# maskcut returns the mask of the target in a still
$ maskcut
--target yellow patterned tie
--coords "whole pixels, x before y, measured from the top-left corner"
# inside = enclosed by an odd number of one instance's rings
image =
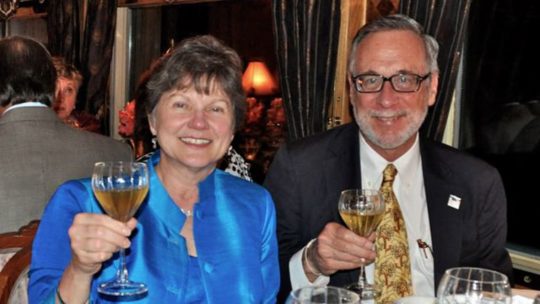
[[[380,292],[376,300],[376,304],[381,304],[394,303],[395,300],[412,294],[412,288],[411,271],[408,246],[407,235],[405,224],[397,199],[392,189],[394,178],[398,171],[393,164],[388,164],[383,172],[383,181],[380,189],[383,195],[386,206],[385,213],[377,231],[376,245],[375,278],[376,287]]]

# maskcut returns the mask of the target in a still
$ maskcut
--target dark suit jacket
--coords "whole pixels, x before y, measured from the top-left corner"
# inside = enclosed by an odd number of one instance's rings
[[[442,144],[420,141],[420,147],[434,254],[435,284],[436,288],[442,275],[447,268],[459,266],[477,266],[497,270],[511,276],[512,264],[505,248],[507,227],[506,220],[506,199],[501,179],[496,169],[481,161]],[[264,184],[271,193],[277,208],[277,230],[279,243],[282,284],[280,299],[284,299],[290,290],[290,283],[288,262],[292,255],[306,245],[308,241],[316,237],[328,222],[342,222],[337,209],[339,194],[343,189],[360,187],[359,138],[357,124],[348,124],[283,147],[278,151],[270,168]],[[358,270],[340,271],[331,276],[330,285],[342,286],[357,280]],[[452,194],[462,198],[459,210],[447,206],[448,198]]]
[[[29,107],[13,109],[5,113],[0,119],[0,153],[1,157],[0,166],[0,205],[2,210],[0,214],[0,232],[13,231],[34,219],[39,219],[45,206],[52,194],[61,183],[67,180],[91,176],[94,163],[98,161],[117,160],[131,160],[132,154],[129,146],[105,136],[73,128],[63,123],[49,107]]]

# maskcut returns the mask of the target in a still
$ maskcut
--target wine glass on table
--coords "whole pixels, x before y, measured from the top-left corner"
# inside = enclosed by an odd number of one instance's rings
[[[366,238],[375,232],[382,219],[385,209],[384,200],[380,191],[373,189],[348,189],[341,192],[338,207],[340,215],[347,227],[358,235]],[[358,282],[348,285],[347,289],[357,292],[363,300],[373,299],[376,295],[376,287],[366,282],[364,271],[364,266],[361,266]]]
[[[446,270],[440,282],[437,293],[438,304],[508,304],[512,303],[511,287],[508,280],[507,276],[499,272],[482,268],[468,267],[459,267]]]
[[[118,221],[127,222],[136,212],[146,196],[148,191],[149,184],[148,169],[146,163],[136,162],[130,162],[114,161],[112,162],[97,162],[94,166],[92,177],[92,189],[99,203],[107,214]],[[98,292],[104,295],[118,297],[135,296],[145,294],[148,290],[146,284],[138,282],[134,282],[129,279],[125,259],[125,250],[121,249],[119,254],[120,256],[120,265],[115,278],[111,281],[101,283],[98,287]]]
[[[318,286],[307,286],[291,291],[287,299],[286,304],[328,304],[360,304],[360,297],[357,293],[341,288],[330,286],[326,286],[322,287]]]

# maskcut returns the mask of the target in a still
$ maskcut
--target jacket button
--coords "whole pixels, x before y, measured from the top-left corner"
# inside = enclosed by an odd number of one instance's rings
[[[212,273],[214,269],[214,268],[211,264],[207,263],[204,263],[203,266],[204,271],[208,273]]]

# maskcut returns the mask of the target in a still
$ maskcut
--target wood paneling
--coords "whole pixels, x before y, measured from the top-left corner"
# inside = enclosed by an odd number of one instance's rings
[[[349,103],[347,79],[347,74],[348,70],[347,63],[348,56],[351,43],[357,31],[366,21],[366,17],[367,5],[366,0],[342,0],[341,5],[341,16],[340,33],[337,58],[333,101],[330,107],[329,112],[330,121],[328,123],[328,129],[351,121],[349,109]]]

